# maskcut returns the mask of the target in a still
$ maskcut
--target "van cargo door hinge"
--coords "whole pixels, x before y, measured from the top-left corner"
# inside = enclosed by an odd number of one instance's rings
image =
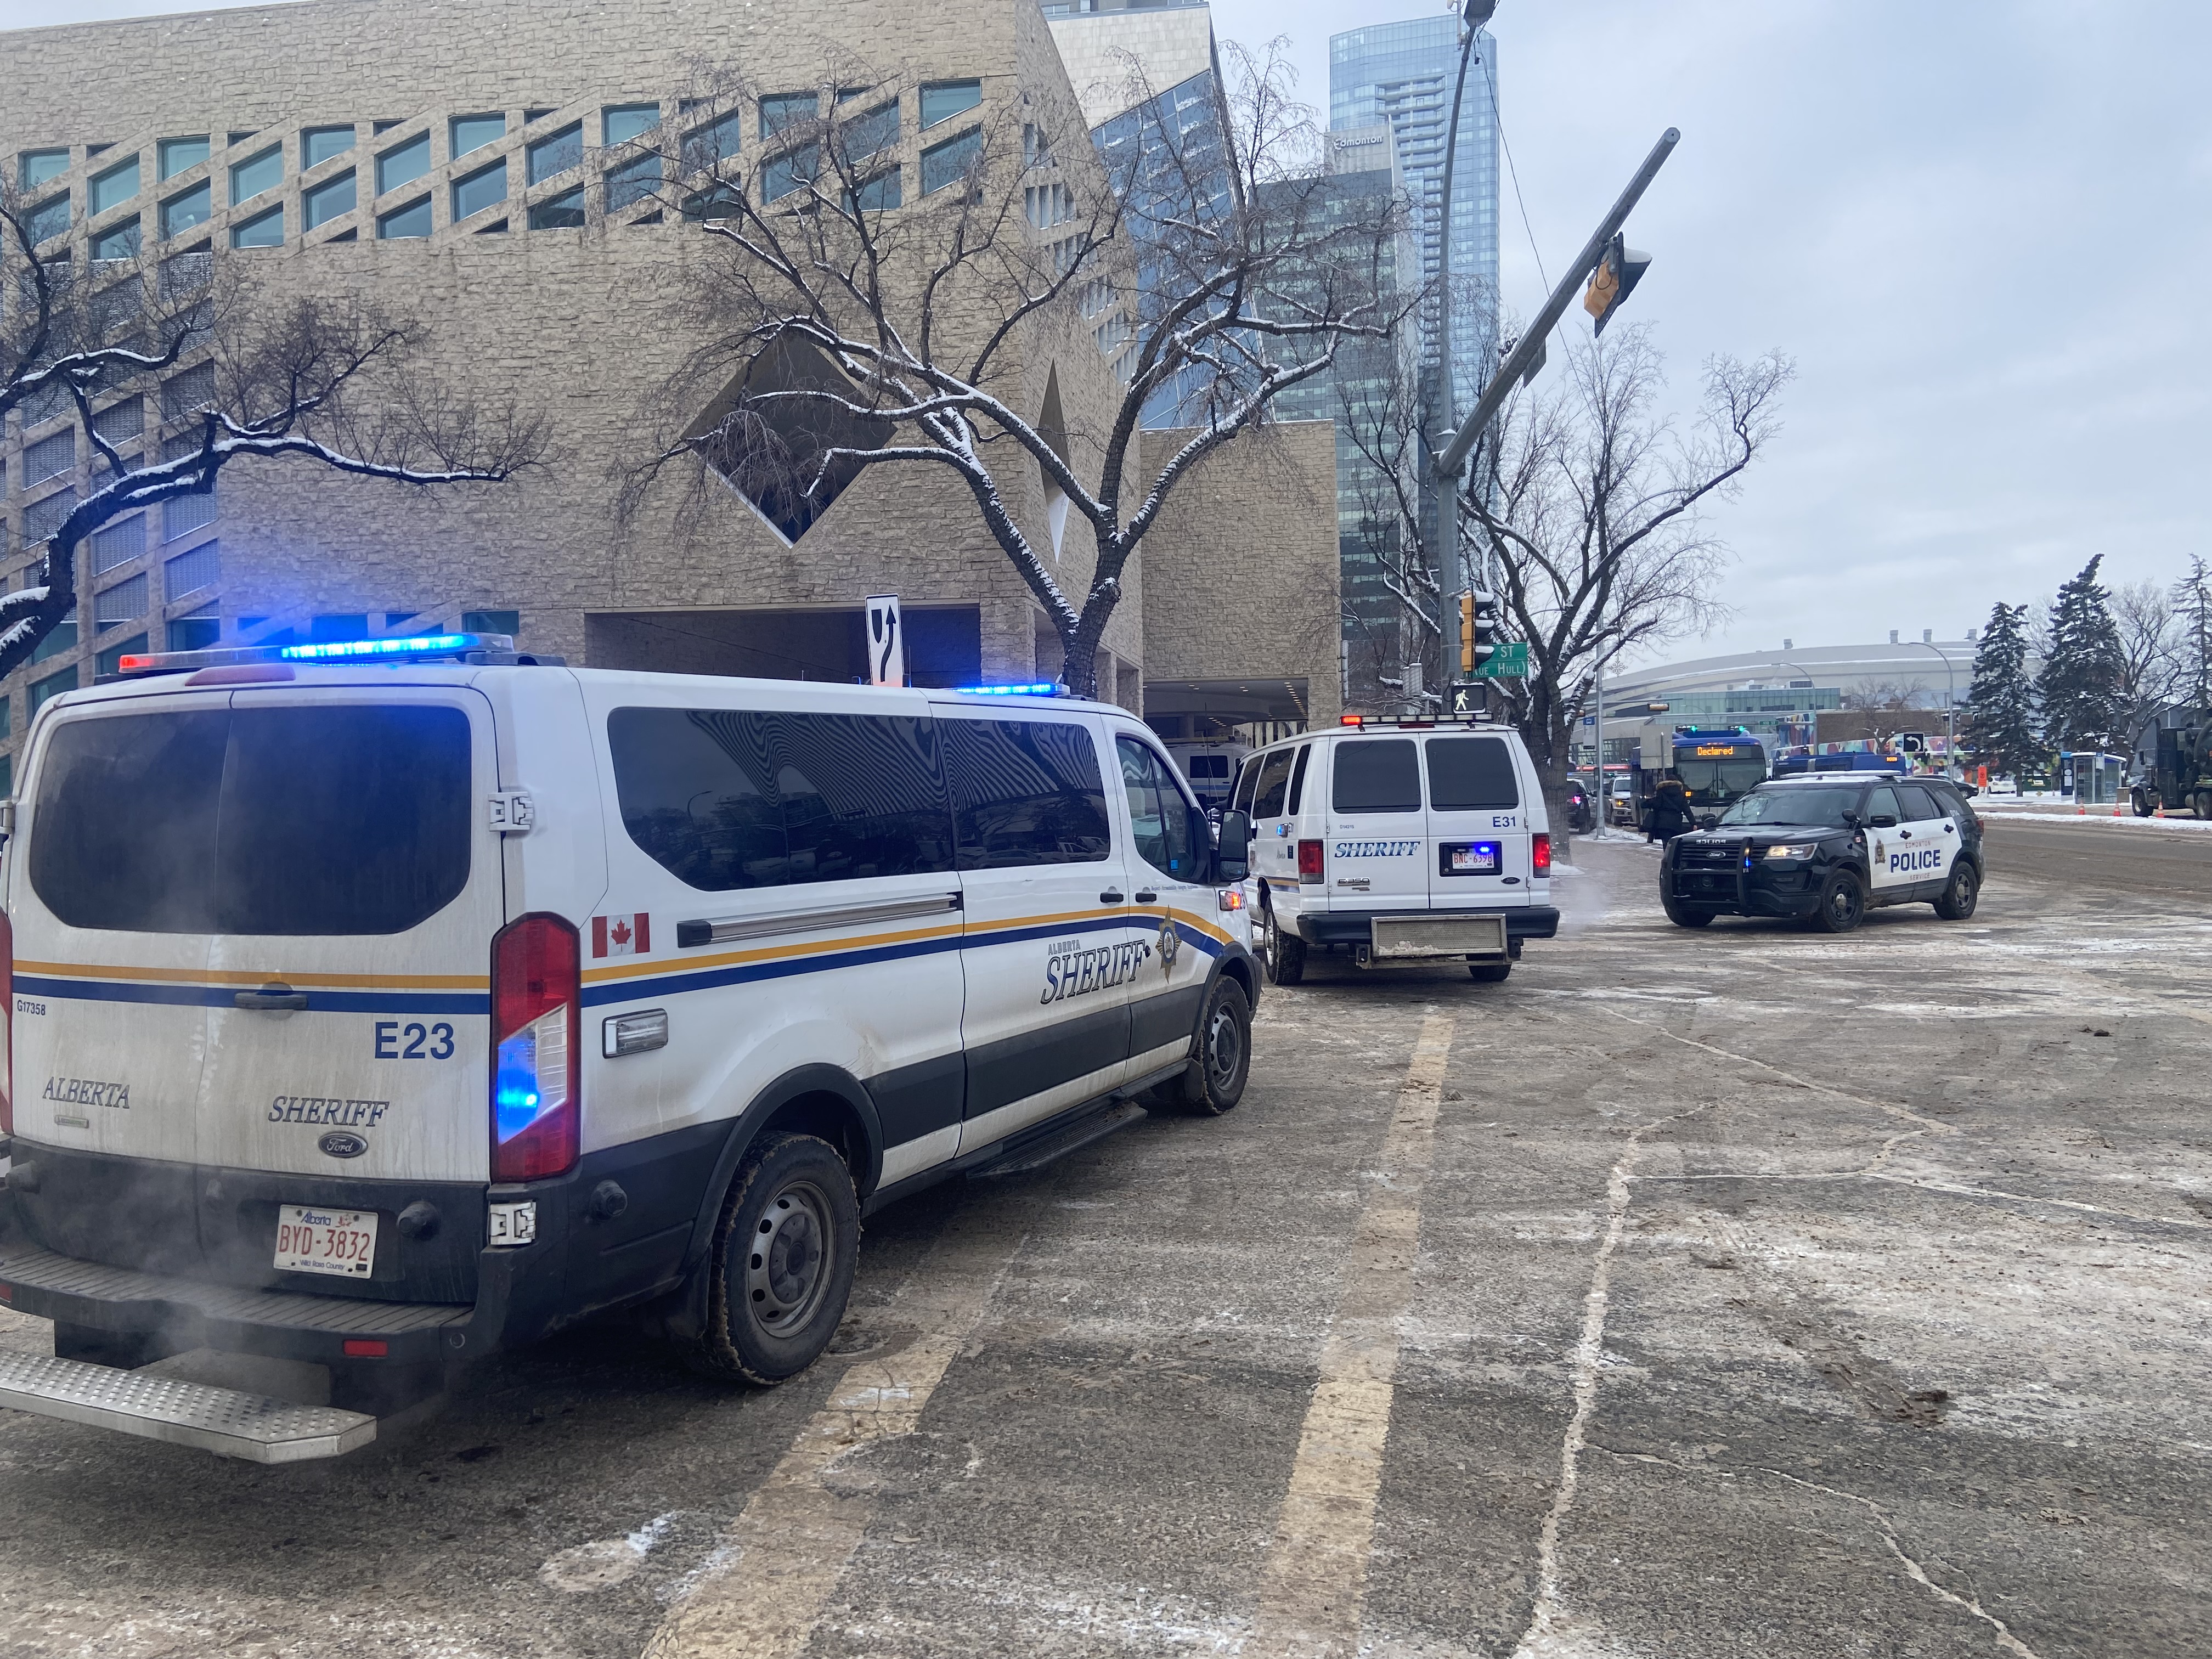
[[[522,788],[497,791],[489,797],[489,805],[490,827],[500,835],[521,835],[529,833],[534,824],[534,806],[531,794]]]

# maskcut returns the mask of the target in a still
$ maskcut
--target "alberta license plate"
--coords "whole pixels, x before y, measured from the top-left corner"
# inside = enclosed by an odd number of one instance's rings
[[[353,1277],[368,1277],[373,1267],[378,1218],[376,1212],[286,1205],[279,1206],[274,1266],[277,1270]]]
[[[1498,850],[1496,844],[1479,842],[1468,845],[1455,845],[1449,848],[1450,867],[1453,873],[1495,873],[1498,868]]]

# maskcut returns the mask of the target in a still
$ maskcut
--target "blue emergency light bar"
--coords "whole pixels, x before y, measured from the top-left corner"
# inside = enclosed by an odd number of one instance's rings
[[[1031,683],[1030,684],[977,685],[955,688],[960,694],[1009,696],[1053,696],[1061,695],[1061,688],[1054,683]]]
[[[468,634],[440,635],[301,644],[278,647],[279,659],[308,661],[419,655],[447,655],[472,648],[480,648],[483,636]]]
[[[118,672],[124,677],[260,664],[424,660],[471,657],[474,653],[502,653],[511,660],[514,644],[512,635],[465,632],[288,645],[222,647],[197,651],[124,654],[118,662]]]

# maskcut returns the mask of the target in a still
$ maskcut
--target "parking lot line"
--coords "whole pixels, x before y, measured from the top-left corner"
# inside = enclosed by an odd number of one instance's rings
[[[1347,1659],[1358,1651],[1376,1509],[1388,1436],[1400,1341],[1399,1323],[1411,1296],[1419,1249],[1420,1206],[1455,1022],[1432,1013],[1425,1021],[1386,1134],[1343,1275],[1339,1298],[1269,1554],[1248,1653],[1309,1659]]]
[[[832,1492],[822,1478],[834,1463],[858,1448],[915,1432],[936,1387],[981,1319],[1026,1235],[998,1228],[972,1208],[959,1217],[918,1267],[894,1304],[899,1320],[921,1326],[919,1340],[894,1355],[854,1363],[720,1540],[709,1568],[669,1612],[644,1649],[644,1659],[778,1659],[801,1649],[876,1513],[872,1497]]]

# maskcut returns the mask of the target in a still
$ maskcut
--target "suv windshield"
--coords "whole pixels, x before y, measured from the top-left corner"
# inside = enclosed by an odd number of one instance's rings
[[[1756,790],[1735,801],[1718,820],[1722,827],[1765,825],[1843,826],[1845,811],[1855,810],[1862,793],[1859,786],[1814,786]]]
[[[431,705],[322,705],[97,715],[64,722],[48,738],[40,766],[28,854],[30,884],[57,919],[71,927],[153,933],[290,935],[394,933],[416,926],[449,903],[467,884],[471,858],[470,722],[461,709]]]

